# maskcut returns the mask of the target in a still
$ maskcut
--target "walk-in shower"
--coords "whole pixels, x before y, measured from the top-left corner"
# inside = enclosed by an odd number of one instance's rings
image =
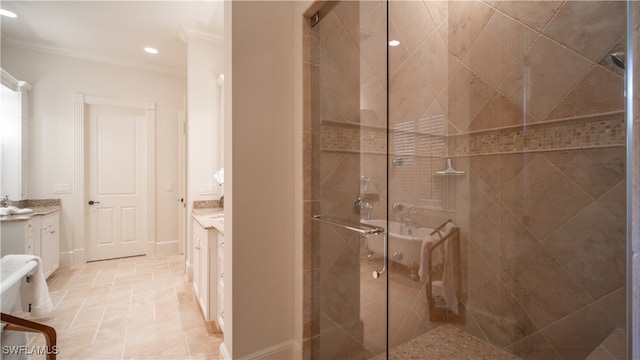
[[[304,45],[305,98],[304,149],[305,174],[304,315],[304,357],[310,359],[403,359],[407,358],[576,359],[627,358],[626,139],[624,89],[627,9],[625,1],[347,1],[315,3],[307,14]]]

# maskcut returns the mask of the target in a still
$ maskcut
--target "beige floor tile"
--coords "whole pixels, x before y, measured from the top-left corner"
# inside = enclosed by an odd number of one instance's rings
[[[41,321],[54,327],[58,333],[59,359],[219,359],[218,349],[223,339],[221,333],[212,333],[208,331],[197,303],[191,283],[186,283],[182,256],[166,256],[154,258],[146,256],[90,263],[71,269],[59,270],[50,277],[48,282],[55,310]],[[29,341],[32,346],[44,345],[44,338],[40,336],[31,336]],[[30,359],[40,359],[45,357],[33,357]]]

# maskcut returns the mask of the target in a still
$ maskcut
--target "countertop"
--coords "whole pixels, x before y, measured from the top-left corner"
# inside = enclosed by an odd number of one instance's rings
[[[4,216],[0,216],[0,222],[8,222],[25,221],[30,219],[35,216],[47,215],[56,211],[61,211],[61,205],[49,205],[47,206],[40,206],[28,207],[34,211],[28,214],[20,214]]]
[[[192,212],[192,217],[202,226],[206,229],[214,229],[218,230],[222,234],[224,234],[224,218],[223,216],[224,212],[222,208],[194,208]]]

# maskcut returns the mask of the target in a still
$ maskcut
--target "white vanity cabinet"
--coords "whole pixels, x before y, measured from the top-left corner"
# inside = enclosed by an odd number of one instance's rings
[[[193,285],[197,299],[206,321],[215,321],[220,331],[223,331],[224,321],[224,246],[223,224],[221,220],[213,220],[204,216],[205,220],[199,219],[194,214],[192,242]]]
[[[5,221],[0,223],[1,233],[1,254],[2,256],[10,254],[21,254],[38,255],[35,247],[34,230],[34,219],[27,219],[29,220],[15,221]]]
[[[38,227],[40,235],[39,238],[40,252],[40,256],[42,260],[42,270],[45,276],[45,278],[50,276],[55,270],[59,268],[59,211],[54,212],[46,215],[39,216],[40,223]]]
[[[216,317],[216,321],[221,331],[223,331],[224,325],[224,236],[221,232],[217,232],[217,271],[216,273],[217,277],[216,290],[217,296]]]
[[[55,211],[44,215],[36,215],[26,220],[12,221],[4,221],[0,223],[2,240],[1,241],[1,255],[16,254],[26,254],[39,256],[42,260],[41,265],[43,274],[48,278],[59,266],[59,211]]]
[[[193,268],[193,284],[197,299],[206,321],[212,321],[216,320],[217,299],[216,287],[217,255],[217,231],[214,229],[206,229],[198,222],[194,220],[193,233],[193,250],[192,254]]]

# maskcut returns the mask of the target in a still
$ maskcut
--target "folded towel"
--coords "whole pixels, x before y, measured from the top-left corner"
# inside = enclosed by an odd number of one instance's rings
[[[33,210],[27,208],[21,209],[14,206],[10,206],[8,207],[0,208],[0,216],[5,216],[17,214],[21,215],[25,214],[29,214],[33,212]]]
[[[20,299],[20,303],[23,311],[30,312],[31,316],[35,318],[44,316],[53,310],[53,305],[50,297],[46,280],[42,271],[40,257],[31,255],[6,255],[2,257],[2,290],[11,287],[16,281],[20,281],[19,289]],[[35,261],[36,267],[32,266]]]

